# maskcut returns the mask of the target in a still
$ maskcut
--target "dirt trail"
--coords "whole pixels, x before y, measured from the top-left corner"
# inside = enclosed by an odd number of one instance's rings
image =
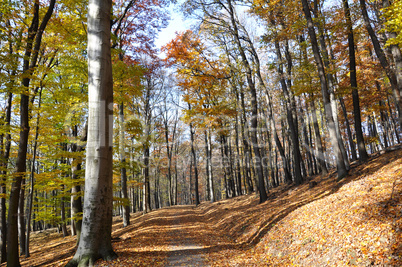
[[[207,256],[212,243],[220,239],[216,232],[208,223],[204,213],[198,207],[192,206],[175,206],[152,212],[143,216],[139,216],[133,219],[133,224],[127,228],[121,229],[119,224],[115,225],[116,229],[112,235],[118,237],[115,243],[115,250],[119,252],[119,264],[126,266],[209,266]],[[96,266],[115,266],[108,262],[101,262]]]
[[[171,226],[172,228],[170,233],[171,239],[171,244],[169,247],[170,252],[167,261],[167,266],[207,266],[204,260],[203,253],[204,246],[202,244],[198,244],[199,241],[195,240],[192,233],[195,229],[191,226],[186,225],[186,220],[188,216],[193,216],[189,214],[180,218],[178,218],[173,221]]]

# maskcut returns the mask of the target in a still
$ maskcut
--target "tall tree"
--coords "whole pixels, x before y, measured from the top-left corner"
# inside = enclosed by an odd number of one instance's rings
[[[354,115],[356,136],[359,154],[359,160],[363,162],[368,159],[368,155],[366,150],[363,136],[361,119],[360,104],[358,89],[357,78],[356,65],[355,48],[355,44],[351,17],[349,5],[348,0],[342,0],[346,19],[347,32],[348,36],[349,60],[350,80],[350,84],[352,88],[353,104],[353,111]],[[352,146],[351,149],[355,149]]]
[[[117,257],[111,245],[111,233],[113,204],[112,167],[113,160],[112,147],[113,137],[112,133],[113,121],[113,86],[110,42],[111,38],[110,29],[112,0],[90,0],[88,7],[88,97],[89,105],[87,150],[86,155],[85,191],[83,221],[80,241],[76,253],[67,266],[92,266],[97,259],[102,258],[106,260],[110,260]]]
[[[254,81],[252,75],[252,70],[246,55],[245,50],[241,43],[241,39],[239,34],[238,25],[234,8],[232,0],[227,0],[227,6],[220,2],[219,4],[228,11],[230,23],[233,28],[233,37],[238,49],[244,65],[246,72],[246,77],[249,89],[251,96],[251,105],[252,115],[250,129],[251,133],[251,139],[253,150],[255,157],[255,168],[257,173],[258,181],[258,187],[260,198],[260,203],[264,202],[268,199],[267,192],[265,187],[265,183],[262,165],[262,157],[259,145],[259,142],[257,134],[258,120],[258,110],[257,93]]]
[[[190,121],[190,130],[191,146],[191,150],[194,168],[194,172],[195,178],[194,184],[195,204],[196,206],[200,204],[199,193],[199,183],[198,168],[196,151],[194,145],[194,139],[195,134],[192,123]],[[191,109],[191,105],[189,103],[189,109]]]
[[[365,25],[373,45],[375,53],[379,60],[381,65],[390,81],[396,102],[398,112],[399,116],[399,122],[402,126],[402,99],[401,95],[402,87],[402,70],[399,70],[399,75],[397,76],[391,67],[385,53],[381,46],[380,42],[371,24],[366,5],[366,0],[359,0],[364,22]],[[401,65],[398,66],[400,69]],[[400,61],[399,64],[402,64]]]
[[[33,15],[31,24],[28,30],[28,34],[23,62],[23,78],[22,83],[25,91],[21,94],[20,105],[20,136],[18,148],[18,153],[16,165],[16,172],[10,194],[8,219],[7,238],[7,266],[20,266],[18,248],[18,225],[17,221],[18,217],[18,209],[20,197],[21,186],[26,170],[26,165],[27,149],[29,133],[29,89],[31,78],[38,61],[39,51],[41,47],[42,37],[46,27],[53,13],[56,0],[51,0],[46,13],[39,24],[39,0],[36,0],[33,5]]]
[[[321,56],[313,21],[311,14],[310,8],[307,0],[302,0],[302,5],[304,14],[307,21],[308,32],[310,39],[316,64],[317,66],[324,106],[324,111],[326,120],[328,125],[330,138],[332,147],[335,153],[337,168],[337,173],[338,179],[344,178],[348,173],[342,153],[340,147],[339,141],[337,137],[335,123],[333,115],[329,93],[329,89],[328,84],[326,78],[324,66]]]

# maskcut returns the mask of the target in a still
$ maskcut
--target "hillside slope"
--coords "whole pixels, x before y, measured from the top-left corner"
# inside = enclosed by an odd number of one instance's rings
[[[268,202],[258,205],[258,195],[243,196],[214,203],[203,203],[197,207],[193,206],[177,206],[154,211],[146,215],[134,214],[130,226],[123,229],[121,220],[116,217],[113,232],[113,245],[120,258],[111,262],[98,261],[97,266],[285,266],[289,265],[312,266],[336,266],[353,265],[402,266],[402,149],[372,156],[368,163],[353,167],[346,179],[337,182],[333,173],[324,177],[316,176],[313,180],[317,183],[307,183],[300,186],[283,186],[270,190]],[[34,234],[32,258],[20,260],[23,266],[63,266],[74,254],[75,237],[62,238],[59,234],[46,232]]]

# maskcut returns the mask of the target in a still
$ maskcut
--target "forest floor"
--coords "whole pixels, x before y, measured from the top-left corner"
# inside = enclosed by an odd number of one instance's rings
[[[123,228],[121,218],[115,218],[113,228],[113,246],[119,257],[112,262],[98,261],[96,266],[287,266],[291,265],[308,266],[343,266],[347,265],[366,266],[402,266],[402,148],[394,151],[373,154],[368,162],[362,165],[352,164],[349,177],[337,182],[333,172],[323,177],[317,176],[312,178],[317,184],[309,182],[299,186],[285,185],[269,190],[269,201],[258,205],[259,197],[255,194],[242,196],[213,203],[203,203],[198,206],[176,206],[153,211],[145,215],[133,214],[130,226]],[[75,248],[75,237],[63,238],[59,233],[46,232],[32,234],[31,258],[21,258],[21,266],[64,266],[73,255]]]

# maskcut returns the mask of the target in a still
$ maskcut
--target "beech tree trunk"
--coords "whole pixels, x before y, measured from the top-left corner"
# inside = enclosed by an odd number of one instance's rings
[[[127,185],[127,171],[125,165],[126,165],[125,144],[125,129],[124,124],[125,126],[124,115],[124,105],[122,102],[119,106],[119,120],[120,124],[119,147],[119,152],[121,167],[120,169],[121,173],[121,188],[122,198],[123,198],[125,202],[124,201],[122,208],[123,212],[123,226],[125,227],[129,225],[130,225],[130,208],[128,192]]]
[[[31,186],[29,194],[26,212],[27,217],[26,226],[25,250],[25,257],[29,257],[30,256],[29,247],[30,232],[31,226],[30,228],[32,213],[33,200],[34,188],[34,184],[35,180],[34,177],[35,173],[36,155],[38,143],[39,129],[40,116],[38,113],[36,123],[35,136],[33,150],[33,155],[31,171],[30,176],[30,182]],[[39,93],[39,102],[38,106],[40,109],[41,105],[42,87]]]
[[[151,121],[152,117],[151,104],[150,106],[151,96],[152,84],[151,77],[147,77],[147,82],[145,94],[144,111],[145,131],[144,135],[143,152],[143,165],[144,163],[143,172],[143,210],[142,210],[144,214],[151,211],[150,180],[149,174],[150,170],[149,158],[150,156]]]
[[[72,235],[77,235],[76,245],[78,245],[80,240],[82,225],[82,220],[81,215],[83,211],[82,200],[81,195],[80,197],[81,187],[79,184],[75,183],[71,190],[71,215]],[[81,155],[77,157],[72,159],[71,168],[72,176],[71,178],[73,181],[79,179],[79,175],[82,168],[82,160]],[[83,143],[87,143],[88,127],[88,121],[87,121],[81,137],[78,143],[72,144],[72,152],[76,152],[81,153],[84,149]],[[73,132],[73,136],[78,138],[78,127],[74,125]],[[76,231],[73,234],[73,228]]]
[[[346,168],[344,160],[337,137],[335,124],[334,119],[332,113],[332,109],[330,101],[328,84],[326,79],[324,67],[321,56],[318,44],[313,22],[311,14],[307,0],[302,0],[302,4],[304,13],[307,21],[308,31],[310,38],[312,46],[314,56],[317,67],[320,80],[322,96],[323,98],[325,116],[329,130],[330,139],[332,147],[335,153],[337,168],[337,173],[338,179],[342,179],[346,176],[348,172]]]
[[[291,132],[292,145],[294,166],[294,171],[295,175],[294,182],[298,185],[302,183],[303,179],[301,171],[301,162],[300,149],[298,135],[298,131],[296,127],[292,112],[296,112],[296,110],[292,111],[293,107],[291,103],[291,92],[290,92],[285,79],[285,75],[283,71],[283,61],[278,40],[275,40],[275,48],[278,61],[278,65],[277,70],[280,77],[280,82],[283,94],[284,94],[285,105],[287,116],[287,120],[290,132]]]
[[[356,65],[355,48],[353,29],[350,11],[348,0],[343,0],[343,5],[346,19],[348,35],[349,60],[350,80],[350,84],[352,88],[353,105],[353,109],[355,125],[356,136],[358,149],[359,153],[359,161],[364,162],[369,158],[366,150],[364,140],[361,121],[361,114],[360,109],[358,88],[357,79]]]
[[[343,158],[346,170],[350,170],[350,165],[340,130],[338,119],[337,105],[335,93],[335,83],[336,78],[334,74],[331,73],[331,69],[330,58],[327,48],[325,37],[325,18],[322,23],[317,23],[318,32],[319,32],[318,40],[318,44],[322,54],[322,61],[324,65],[327,70],[326,75],[327,86],[329,94],[332,113],[335,129],[336,136],[338,143],[339,148]],[[313,14],[315,14],[316,18],[320,18],[320,14],[324,18],[321,11],[318,6],[318,1],[315,1],[314,11]]]
[[[215,202],[215,197],[214,186],[212,168],[212,164],[211,159],[212,161],[212,155],[211,138],[209,129],[208,129],[206,130],[205,131],[205,140],[206,160],[206,169],[208,184],[208,189],[207,187],[210,203]]]
[[[3,169],[1,172],[2,178],[0,178],[0,194],[6,194],[7,192],[6,181],[9,158],[11,147],[11,134],[9,129],[11,120],[11,109],[12,105],[13,93],[7,91],[7,98],[5,110],[4,125],[6,128],[6,133],[1,134],[0,138],[1,146],[1,155],[2,159],[0,165]],[[7,251],[6,249],[7,231],[6,198],[0,198],[0,264],[7,261]],[[8,34],[9,38],[9,55],[12,56],[14,55],[14,51],[19,51],[21,45],[17,42],[15,50],[14,50],[13,45],[13,41],[11,29]],[[15,85],[15,78],[17,71],[16,69],[13,69],[11,74],[10,87],[6,88],[9,90]]]
[[[236,156],[236,163],[235,161],[236,167],[236,173],[237,195],[239,196],[243,194],[242,189],[241,180],[241,172],[240,159],[241,157],[239,143],[239,121],[238,116],[236,113],[235,132],[235,136]],[[238,102],[238,98],[236,93],[237,102],[236,100],[236,104]]]
[[[6,239],[7,241],[7,229],[6,202],[6,198],[0,198],[0,248],[1,252],[0,257],[0,263],[6,262],[7,260]],[[2,148],[1,146],[2,152],[2,160],[1,165],[4,169],[0,172],[4,178],[0,178],[0,194],[6,194],[6,182],[5,178],[7,174],[7,168],[11,147],[11,135],[9,129],[5,135],[5,142],[4,144],[4,135],[1,136]],[[8,97],[7,101],[5,121],[5,126],[9,127],[11,120],[11,111],[13,94],[8,92]]]
[[[362,13],[365,25],[370,37],[373,44],[374,50],[378,58],[383,69],[385,70],[386,74],[390,81],[393,92],[396,102],[399,118],[399,122],[402,126],[402,100],[401,96],[402,86],[402,80],[399,82],[395,74],[392,70],[384,52],[382,48],[374,30],[371,25],[367,10],[366,4],[366,0],[359,0]],[[402,61],[401,64],[402,66]]]
[[[111,242],[113,199],[112,173],[113,169],[112,161],[113,157],[112,149],[113,145],[113,87],[110,40],[110,20],[112,4],[112,0],[90,0],[88,14],[88,97],[89,101],[88,134],[86,157],[85,190],[82,230],[79,245],[73,258],[66,266],[84,266],[93,265],[97,259],[111,260],[117,256],[112,247]]]
[[[196,152],[194,146],[194,136],[195,134],[193,128],[192,123],[190,123],[190,128],[191,146],[191,150],[193,159],[194,171],[194,182],[195,204],[196,206],[200,204],[199,193],[199,191],[198,178],[199,180],[198,173],[197,159]]]
[[[27,149],[29,134],[29,96],[30,74],[32,74],[36,66],[37,61],[42,39],[42,35],[53,12],[56,0],[51,0],[47,11],[39,26],[39,1],[36,0],[33,6],[34,12],[31,24],[28,30],[28,37],[26,43],[25,56],[23,62],[23,78],[22,82],[25,92],[21,94],[20,105],[20,135],[16,165],[16,174],[13,181],[10,194],[8,219],[7,238],[7,266],[14,267],[20,266],[18,248],[18,210],[22,179],[23,181],[23,176],[26,171],[26,163]]]
[[[246,72],[246,77],[251,96],[251,109],[252,115],[250,129],[251,141],[253,149],[254,155],[254,167],[258,181],[258,187],[260,199],[260,203],[265,202],[268,198],[267,192],[265,186],[264,176],[263,172],[262,161],[258,139],[257,133],[258,121],[258,109],[257,94],[254,82],[252,76],[252,71],[240,39],[232,1],[228,0],[228,9],[231,22],[233,29],[233,36],[243,62]]]

